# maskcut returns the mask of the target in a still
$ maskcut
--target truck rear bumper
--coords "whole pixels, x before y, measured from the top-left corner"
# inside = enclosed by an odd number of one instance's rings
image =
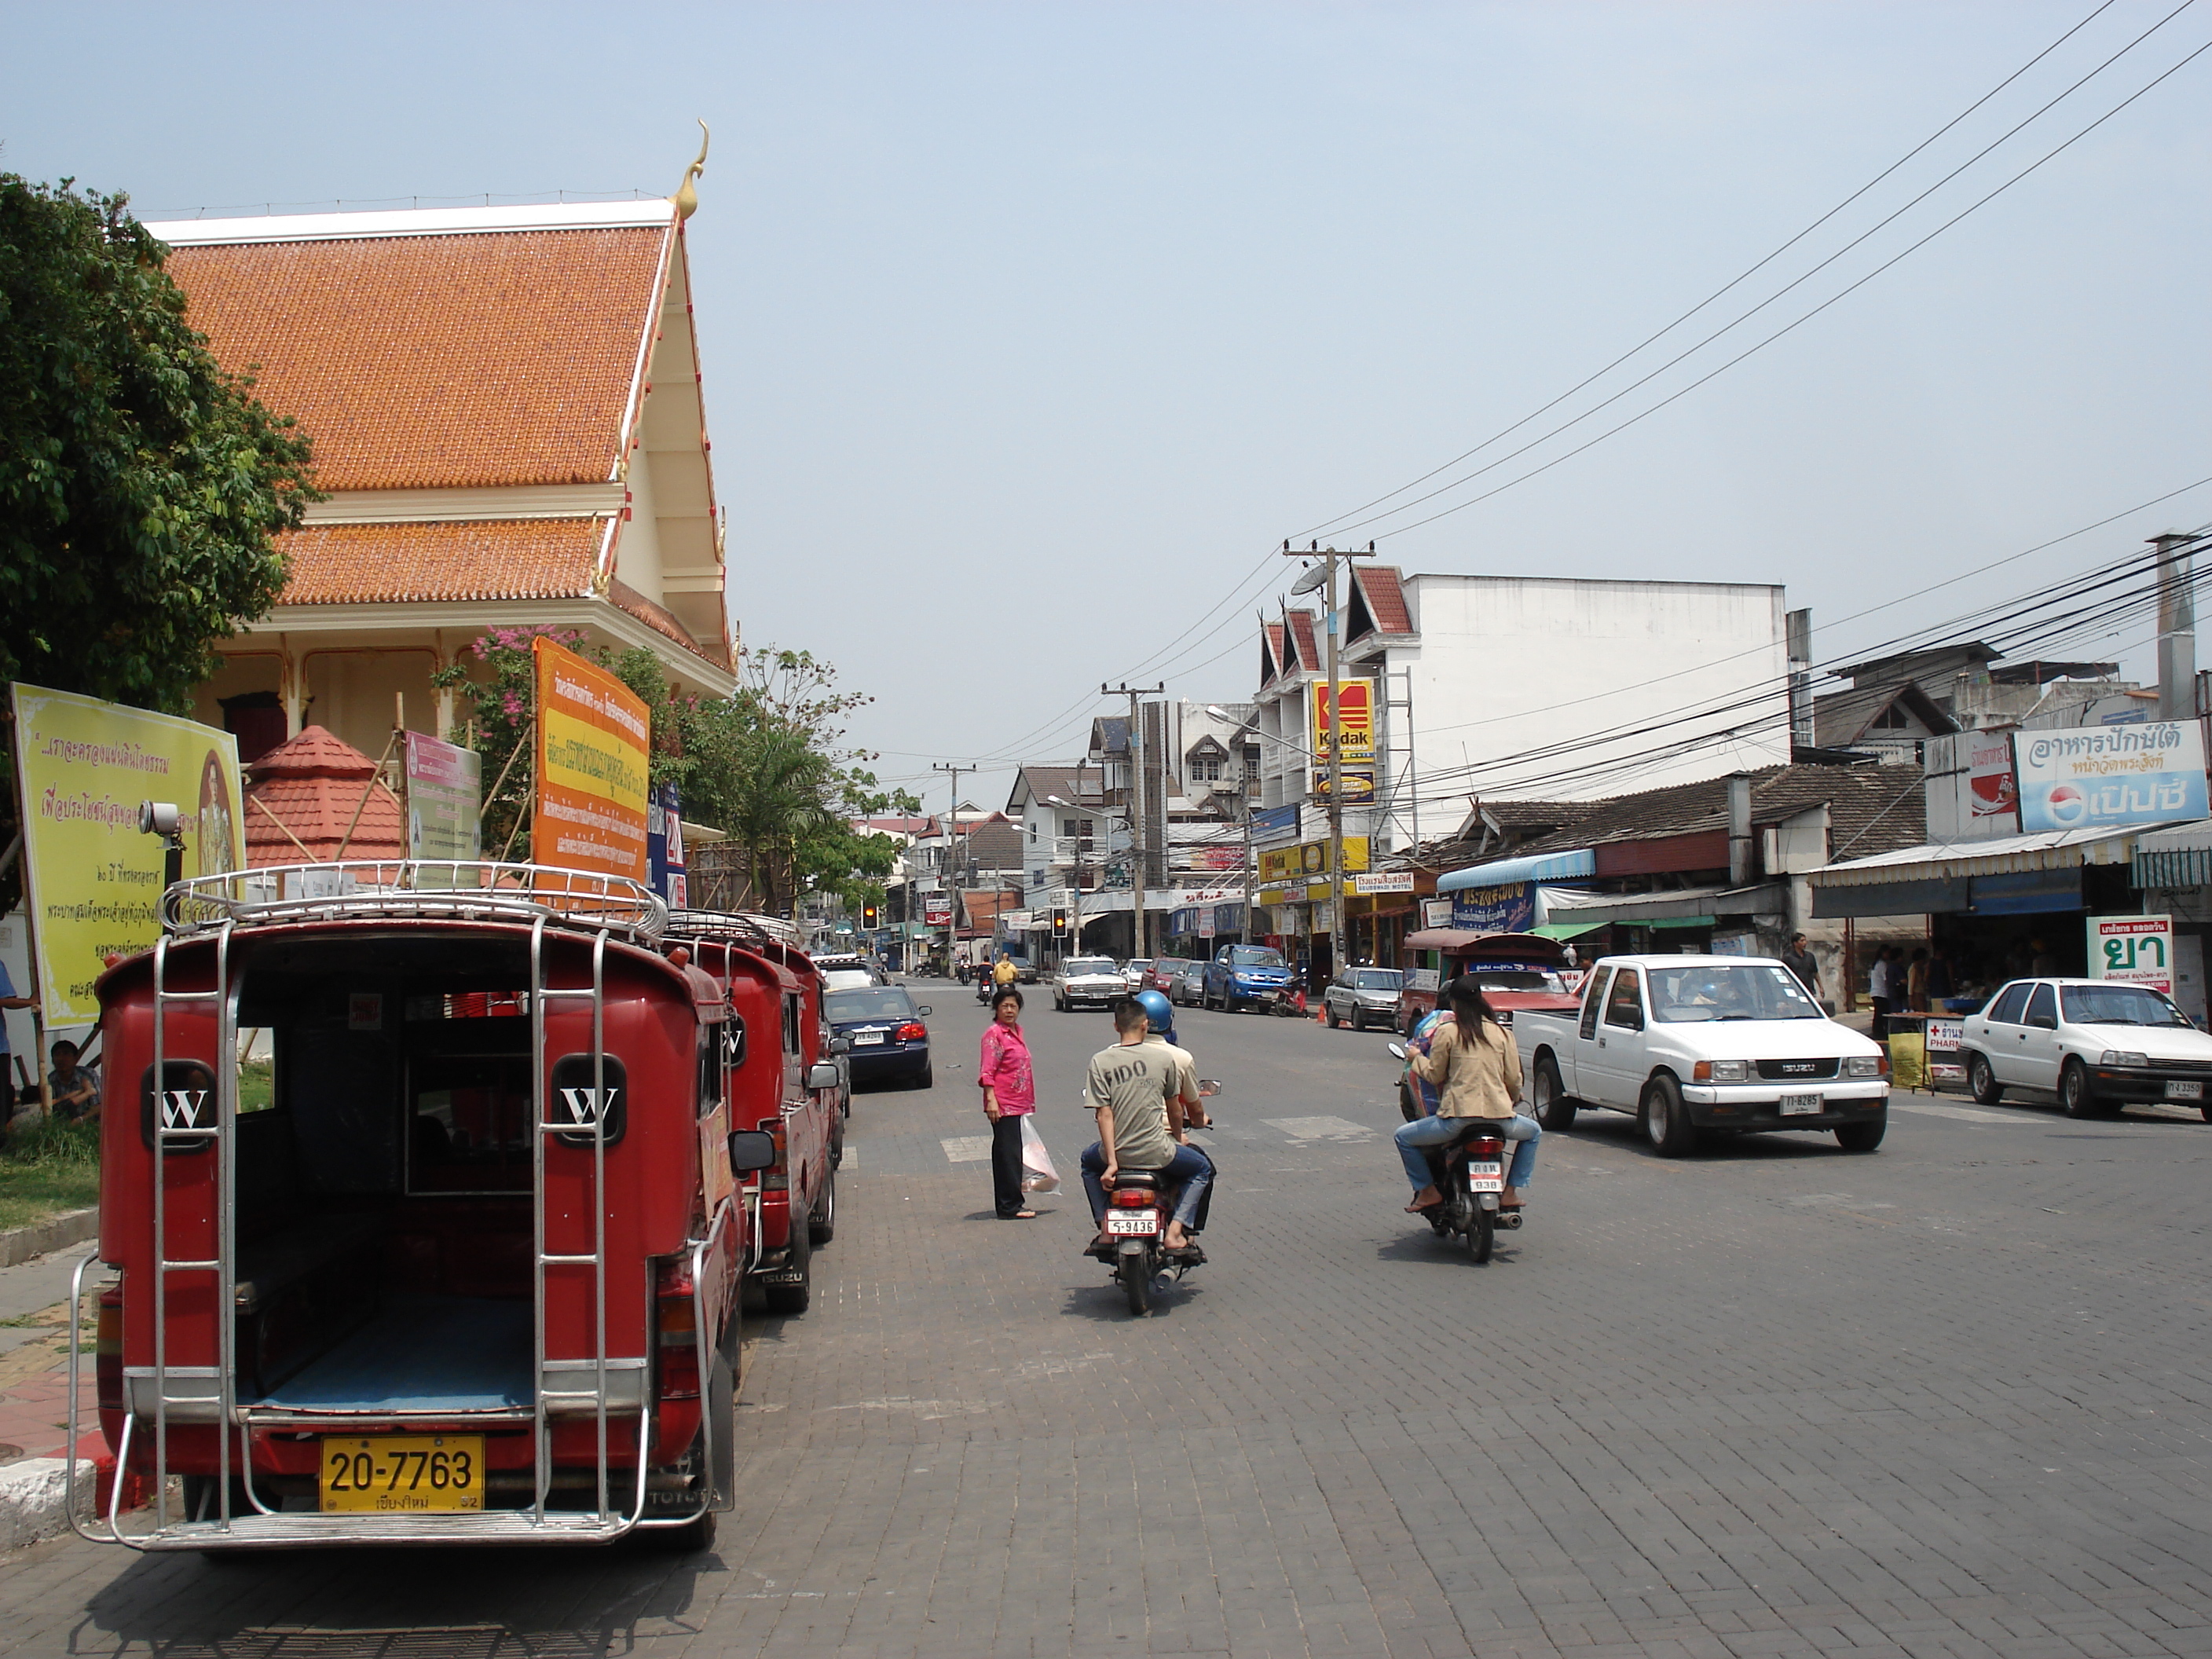
[[[1820,1130],[1881,1119],[1886,1113],[1890,1089],[1884,1082],[1858,1082],[1821,1086],[1822,1105],[1818,1112],[1783,1113],[1780,1091],[1771,1086],[1685,1086],[1681,1092],[1692,1122],[1698,1127],[1719,1130]]]

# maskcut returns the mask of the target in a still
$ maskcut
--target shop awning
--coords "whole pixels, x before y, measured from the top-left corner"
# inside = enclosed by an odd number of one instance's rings
[[[2144,890],[2184,888],[2212,884],[2212,820],[2204,820],[2142,832],[2136,839],[2130,879],[2135,887]]]
[[[2151,830],[2104,828],[2042,832],[2008,837],[1923,845],[1866,858],[1835,863],[1811,872],[1808,880],[1815,889],[1948,881],[1978,876],[2075,868],[2087,865],[2118,865],[2130,862],[2136,841]]]
[[[1530,931],[1543,937],[1561,940],[1573,939],[1601,929],[1608,924],[1603,921],[1580,921],[1572,922],[1559,923],[1549,922],[1534,927]]]
[[[1784,914],[1787,898],[1780,884],[1764,884],[1735,889],[1706,887],[1633,894],[1607,894],[1559,891],[1547,895],[1547,927],[1568,927],[1583,930],[1614,923],[1661,927],[1711,925],[1716,917]]]
[[[1438,878],[1436,890],[1439,894],[1474,888],[1586,877],[1595,874],[1595,853],[1589,848],[1498,860],[1449,872]]]

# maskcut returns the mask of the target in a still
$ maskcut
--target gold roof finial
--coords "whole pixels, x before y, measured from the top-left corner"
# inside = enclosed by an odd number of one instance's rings
[[[693,182],[703,171],[711,136],[705,122],[702,119],[697,123],[702,126],[702,143],[698,156],[686,169],[679,188],[672,198],[679,219],[687,221],[697,210],[698,200]]]

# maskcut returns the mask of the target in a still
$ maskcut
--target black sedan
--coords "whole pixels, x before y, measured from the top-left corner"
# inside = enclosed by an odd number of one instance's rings
[[[928,1030],[922,1021],[932,1011],[926,1006],[917,1006],[906,988],[894,985],[830,990],[823,995],[823,1012],[834,1039],[848,1044],[850,1071],[854,1084],[899,1081],[911,1087],[929,1088],[933,1080]]]

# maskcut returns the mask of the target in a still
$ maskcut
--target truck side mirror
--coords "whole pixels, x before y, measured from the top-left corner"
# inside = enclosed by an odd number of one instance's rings
[[[728,1152],[732,1176],[742,1176],[769,1167],[776,1161],[774,1137],[767,1132],[757,1130],[732,1131],[728,1138]]]
[[[832,1038],[830,1046],[832,1054],[848,1054],[852,1047],[850,1036],[839,1035]]]
[[[811,1091],[836,1089],[839,1084],[839,1072],[835,1064],[828,1062],[817,1062],[808,1069],[807,1088]]]

